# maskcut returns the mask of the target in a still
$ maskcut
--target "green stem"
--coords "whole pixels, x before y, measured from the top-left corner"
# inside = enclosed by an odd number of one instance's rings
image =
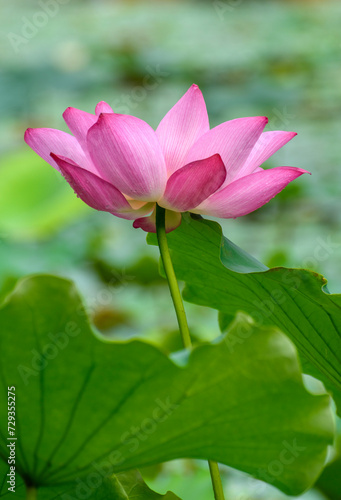
[[[37,500],[37,489],[35,487],[31,486],[27,486],[26,493],[26,500]]]
[[[211,476],[211,478],[214,492],[215,500],[224,500],[224,493],[221,479],[218,465],[216,462],[210,461],[208,462]]]
[[[176,277],[171,259],[166,235],[165,224],[165,209],[156,204],[156,220],[157,236],[160,253],[165,272],[168,282],[171,295],[176,313],[183,344],[185,348],[191,348],[192,346],[186,315],[181,295]]]
[[[172,262],[167,240],[165,225],[166,210],[158,205],[156,205],[156,233],[162,261],[169,287],[175,310],[177,317],[180,332],[183,344],[185,348],[190,349],[192,345],[185,311],[181,295]],[[221,479],[217,462],[209,461],[209,466],[214,493],[215,500],[225,500]]]

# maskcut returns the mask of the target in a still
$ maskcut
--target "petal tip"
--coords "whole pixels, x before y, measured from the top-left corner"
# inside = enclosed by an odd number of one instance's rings
[[[95,112],[96,116],[100,115],[102,113],[110,114],[114,113],[114,112],[110,105],[106,102],[102,100],[103,101],[98,102],[95,108]]]
[[[211,158],[213,158],[217,160],[219,160],[223,163],[221,156],[219,153],[215,153]]]
[[[98,115],[98,119],[96,123],[95,124],[95,125],[99,123],[100,122],[105,121],[113,117],[113,114],[111,114],[102,112]]]
[[[287,167],[291,170],[294,169],[297,173],[298,176],[305,174],[313,175],[312,174],[311,172],[304,169],[299,168],[295,167]]]
[[[148,217],[144,217],[136,219],[133,223],[133,227],[136,229],[141,229],[146,232],[155,233],[156,233],[156,227],[155,223],[150,216]]]
[[[277,131],[277,133],[280,133],[285,134],[286,138],[285,143],[284,142],[283,146],[293,139],[295,137],[298,135],[297,132],[289,131],[284,131],[286,132],[281,131]]]
[[[24,134],[24,139],[26,143],[29,136],[30,136],[33,129],[31,128],[27,128]]]
[[[288,171],[292,172],[294,177],[292,178],[294,179],[304,174],[308,174],[311,175],[313,174],[309,171],[296,167],[291,167],[287,166],[285,167],[277,167],[265,170],[264,171],[274,170],[279,169],[285,169]]]
[[[104,122],[107,116],[107,114],[101,112],[97,117],[97,121],[90,127],[88,131],[87,136],[87,138],[90,131],[90,130],[95,129],[97,126],[102,124],[102,122]]]
[[[67,119],[75,109],[75,108],[70,106],[66,108],[62,115],[62,116],[66,122],[67,120]]]

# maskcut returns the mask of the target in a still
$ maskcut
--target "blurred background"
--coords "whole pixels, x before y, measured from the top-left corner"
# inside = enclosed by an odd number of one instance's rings
[[[117,112],[137,115],[155,127],[164,115],[194,82],[204,93],[212,127],[226,120],[244,116],[265,115],[269,118],[268,130],[294,130],[299,135],[267,162],[268,167],[287,165],[308,169],[313,175],[299,178],[267,205],[251,215],[235,220],[220,221],[227,237],[269,266],[307,267],[326,275],[331,293],[340,291],[341,271],[341,39],[340,35],[341,5],[339,1],[295,1],[209,0],[203,1],[26,0],[0,1],[0,294],[5,294],[17,279],[25,274],[45,272],[71,278],[76,282],[84,298],[93,321],[101,332],[116,339],[143,336],[169,352],[180,347],[168,290],[158,274],[158,253],[156,248],[146,246],[144,232],[132,228],[131,222],[93,211],[80,201],[59,174],[41,160],[22,140],[26,127],[47,127],[67,130],[62,118],[63,111],[70,105],[93,113],[97,101],[106,100]],[[212,497],[206,464],[183,460],[143,472],[150,485],[161,491],[170,489],[180,496],[202,500]],[[273,489],[226,468],[228,499],[286,498]],[[189,322],[194,335],[201,339],[212,339],[219,334],[216,311],[188,305]],[[326,492],[322,479],[320,483],[326,497],[316,490],[305,493],[304,498],[341,498],[337,492]]]

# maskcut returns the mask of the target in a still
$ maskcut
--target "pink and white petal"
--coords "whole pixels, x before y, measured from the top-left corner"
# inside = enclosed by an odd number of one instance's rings
[[[133,223],[133,227],[137,229],[140,228],[146,232],[156,233],[156,218],[155,209],[152,214],[149,216],[136,219]]]
[[[160,142],[166,162],[168,173],[170,175],[185,164],[185,157],[192,146],[202,135],[209,131],[209,122],[205,102],[202,94],[197,85],[192,85],[188,91],[183,96],[164,117],[157,128],[156,133]]]
[[[105,102],[106,101],[100,101],[96,106],[95,110],[95,114],[98,116],[102,113],[114,113],[114,112],[110,106],[110,105]]]
[[[225,188],[217,192],[195,209],[193,212],[216,217],[227,218],[234,218],[246,215],[252,212],[268,202],[288,185],[293,180],[305,173],[311,173],[302,169],[290,167],[279,167],[251,174],[235,181]]]
[[[256,171],[257,167],[260,167],[265,161],[297,135],[295,132],[277,131],[270,131],[262,133],[243,166],[234,179],[235,180]]]
[[[96,122],[98,118],[97,116],[83,111],[75,108],[70,107],[65,110],[63,114],[64,119],[71,132],[77,140],[82,147],[85,152],[87,152],[86,139],[87,133],[90,127]]]
[[[121,192],[108,182],[94,174],[83,169],[67,158],[57,156],[52,154],[54,160],[58,163],[62,174],[78,196],[87,204],[91,207],[97,210],[110,212],[114,215],[124,219],[133,220],[140,216],[150,215],[155,205],[154,203],[136,203],[137,208],[133,208],[134,199],[129,203]]]
[[[96,210],[114,213],[126,210],[130,210],[131,208],[127,200],[119,190],[111,184],[98,176],[82,168],[78,165],[68,158],[56,155],[52,153],[52,157],[58,165],[61,172],[64,177],[71,186],[79,198],[80,198],[88,205]]]
[[[166,168],[160,145],[153,129],[145,122],[133,116],[116,114],[102,113],[95,124],[88,132],[88,147],[92,159],[101,174],[106,178],[123,193],[136,200],[151,201],[156,201],[162,196],[166,186],[167,177]]]
[[[97,170],[89,157],[85,153],[76,138],[69,134],[59,130],[46,128],[36,128],[34,129],[28,128],[25,133],[25,141],[33,150],[47,162],[59,171],[61,170],[58,165],[50,155],[52,153],[69,158],[74,162],[90,172],[97,173]]]
[[[224,182],[226,175],[225,167],[220,156],[217,154],[206,159],[193,162],[175,171],[168,180],[164,196],[160,199],[159,204],[165,208],[179,212],[187,211],[196,207],[216,191]]]
[[[152,214],[148,217],[139,218],[134,221],[133,226],[135,228],[140,228],[147,232],[156,233],[156,207]],[[166,210],[165,217],[165,224],[166,234],[176,229],[181,223],[181,213],[168,210]]]
[[[167,178],[166,168],[161,148],[154,130],[145,122],[133,116],[103,113],[99,117],[97,123],[89,130],[87,138],[88,148],[92,159],[101,174],[126,195],[136,200],[151,201],[156,201],[162,196],[165,189]]]
[[[267,117],[251,117],[249,118],[240,118],[228,121],[221,124],[211,130],[199,139],[192,147],[185,159],[186,163],[209,157],[219,153],[225,165],[227,173],[226,179],[222,187],[226,187],[237,174],[244,164],[261,134],[268,121]]]

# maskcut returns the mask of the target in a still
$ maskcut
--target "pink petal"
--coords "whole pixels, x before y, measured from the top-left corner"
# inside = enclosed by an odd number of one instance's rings
[[[260,171],[241,178],[233,182],[228,186],[214,194],[193,211],[193,212],[224,218],[234,218],[242,216],[252,212],[268,202],[291,182],[296,178],[305,173],[311,173],[302,169],[289,167],[278,167],[272,169]]]
[[[90,172],[97,173],[97,169],[93,164],[91,160],[85,153],[76,138],[62,131],[48,128],[38,128],[34,129],[28,128],[25,133],[25,141],[33,150],[47,162],[59,171],[59,167],[50,154],[51,153],[69,158],[74,162]]]
[[[271,131],[262,133],[243,166],[236,176],[234,180],[247,175],[253,172],[277,151],[298,134],[294,132],[278,131]]]
[[[100,115],[96,124],[89,130],[87,138],[89,152],[100,173],[117,187],[120,191],[134,199],[139,199],[145,201],[155,201],[161,197],[164,191],[166,183],[166,168],[160,145],[153,129],[145,122],[133,116],[116,114],[104,114]]]
[[[156,207],[152,214],[148,217],[139,218],[134,221],[133,226],[135,228],[140,228],[147,232],[156,233]],[[176,229],[181,223],[181,213],[168,210],[166,210],[165,221],[166,234]]]
[[[168,172],[168,176],[178,169],[185,165],[185,157],[192,146],[202,135],[209,131],[209,122],[205,102],[201,92],[197,85],[193,85],[165,116],[160,123],[156,131],[159,140],[165,157]],[[205,157],[210,156],[216,152],[206,155]]]
[[[102,101],[98,103],[95,110],[95,114],[98,116],[102,113],[112,113],[114,112],[110,106],[106,102]]]
[[[223,187],[230,183],[242,167],[260,136],[264,128],[268,121],[267,117],[252,117],[250,118],[241,118],[232,120],[221,124],[211,130],[203,136],[195,143],[186,157],[186,163],[205,158],[219,153],[226,167],[227,175]]]
[[[120,210],[129,209],[130,205],[121,192],[110,183],[91,173],[83,169],[66,157],[58,156],[52,153],[51,155],[58,165],[63,175],[67,181],[72,187],[78,196],[86,203],[93,208],[97,210],[112,212],[116,212]]]
[[[77,140],[82,147],[85,152],[87,151],[86,140],[87,133],[89,129],[97,120],[97,116],[91,114],[75,108],[68,107],[63,114],[63,117],[67,125],[71,132]]]
[[[146,205],[141,209],[137,210],[133,210],[129,203],[120,191],[108,182],[88,171],[80,167],[69,159],[64,157],[58,156],[52,153],[51,155],[58,165],[62,174],[74,190],[78,197],[82,199],[85,203],[96,210],[109,212],[120,217],[130,219],[135,219],[138,215],[142,215],[150,213],[152,209],[152,205],[148,207]]]
[[[168,180],[165,193],[159,204],[164,207],[173,210],[183,212],[196,207],[217,190],[224,182],[226,175],[225,167],[220,156],[217,154],[206,159],[193,162],[175,171]]]

